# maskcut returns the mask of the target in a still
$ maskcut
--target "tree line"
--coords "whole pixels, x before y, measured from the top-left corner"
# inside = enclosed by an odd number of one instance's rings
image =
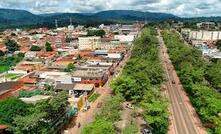
[[[168,109],[167,111],[168,104],[167,99],[161,96],[160,91],[160,87],[164,79],[164,73],[159,57],[159,45],[157,37],[157,31],[153,27],[149,27],[144,29],[140,37],[135,40],[132,52],[131,58],[126,65],[121,76],[115,80],[112,84],[114,90],[116,94],[120,94],[128,101],[132,101],[136,105],[142,108],[144,111],[142,115],[144,119],[153,129],[153,134],[158,134],[167,133],[168,123]]]

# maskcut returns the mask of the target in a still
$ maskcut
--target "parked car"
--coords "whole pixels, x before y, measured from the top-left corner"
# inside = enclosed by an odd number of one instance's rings
[[[152,134],[152,133],[149,129],[145,128],[140,132],[143,134]]]
[[[131,104],[127,103],[126,106],[126,108],[130,109],[134,109],[134,108]]]

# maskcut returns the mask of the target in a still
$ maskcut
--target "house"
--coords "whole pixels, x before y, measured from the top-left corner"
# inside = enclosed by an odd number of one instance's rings
[[[73,81],[77,83],[88,84],[93,84],[97,87],[99,86],[103,86],[106,82],[108,80],[108,76],[107,72],[99,70],[77,70],[72,73],[72,77]]]
[[[89,105],[87,98],[93,93],[94,89],[94,84],[82,84],[76,83],[78,84],[75,84],[72,90],[69,90],[69,94],[70,98],[69,97],[68,101],[71,105],[79,110],[79,111],[86,108],[87,109]]]
[[[6,128],[7,130],[8,126],[3,124],[0,124],[0,134],[2,134],[6,133]]]
[[[65,90],[72,90],[74,86],[72,79],[72,77],[68,75],[62,75],[64,76],[59,76],[59,77],[55,79],[55,89],[56,91]]]
[[[13,95],[14,91],[15,92],[23,86],[23,83],[19,82],[2,82],[4,83],[0,83],[0,100],[3,99],[4,99]]]
[[[50,62],[51,61],[52,61],[56,58],[57,54],[57,52],[53,51],[51,52],[37,52],[37,57],[44,60],[44,64],[45,62],[46,64]]]
[[[25,85],[31,86],[29,85],[33,86],[36,85],[38,81],[37,82],[37,78],[34,78],[28,76],[18,79],[18,81],[23,83]]]
[[[25,53],[25,59],[35,59],[37,55],[37,53],[33,51],[29,51]]]
[[[134,40],[136,36],[134,35],[115,35],[114,38],[115,40],[119,40],[121,42],[130,42],[134,41]]]
[[[74,55],[69,55],[64,57],[63,57],[56,60],[53,64],[55,66],[61,66],[66,67],[68,64],[73,63],[74,65],[75,61],[76,63]]]
[[[67,72],[62,72],[50,71],[46,71],[44,72],[39,72],[38,78],[39,77],[41,79],[51,78],[52,79],[56,79],[61,76],[67,75]]]
[[[93,92],[94,88],[94,84],[84,84],[76,83],[70,91],[69,89],[69,96],[72,96],[76,98],[80,97],[81,95],[88,96]]]
[[[29,73],[35,70],[40,70],[41,68],[42,66],[43,68],[43,64],[40,62],[32,62],[24,61],[26,62],[22,62],[15,67],[14,70],[27,71],[25,72]]]
[[[84,71],[91,70],[95,70],[95,71],[97,70],[105,72],[109,75],[115,73],[113,72],[114,70],[113,64],[114,65],[112,62],[96,61],[92,60],[89,60],[85,63],[83,63],[76,66],[76,69],[79,70],[86,70]]]

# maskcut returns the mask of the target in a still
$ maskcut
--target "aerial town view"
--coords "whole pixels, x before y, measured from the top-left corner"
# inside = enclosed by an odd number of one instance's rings
[[[221,134],[221,9],[221,0],[208,0],[204,1],[194,0],[127,0],[123,1],[117,0],[0,0],[0,134]]]

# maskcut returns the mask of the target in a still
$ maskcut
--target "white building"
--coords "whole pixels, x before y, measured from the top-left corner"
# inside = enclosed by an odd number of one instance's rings
[[[25,53],[25,58],[27,58],[30,59],[28,58],[32,59],[37,57],[37,53],[33,51],[30,51]]]
[[[73,31],[74,30],[74,26],[73,25],[69,25],[68,28],[69,31]]]
[[[135,35],[115,35],[114,38],[115,40],[119,40],[121,42],[130,42],[134,41],[135,37]]]
[[[97,48],[100,48],[101,41],[101,37],[93,36],[89,36],[91,37],[80,37],[78,38],[79,42],[79,48],[80,50],[89,49],[93,50]]]
[[[108,53],[107,57],[109,58],[116,59],[121,59],[122,58],[122,54],[120,53]]]
[[[217,49],[203,49],[202,54],[205,56],[209,56],[211,58],[217,59],[221,59],[221,52]]]
[[[221,38],[221,31],[191,31],[189,35],[189,39],[194,40],[198,40],[209,41],[213,41],[220,40]]]

